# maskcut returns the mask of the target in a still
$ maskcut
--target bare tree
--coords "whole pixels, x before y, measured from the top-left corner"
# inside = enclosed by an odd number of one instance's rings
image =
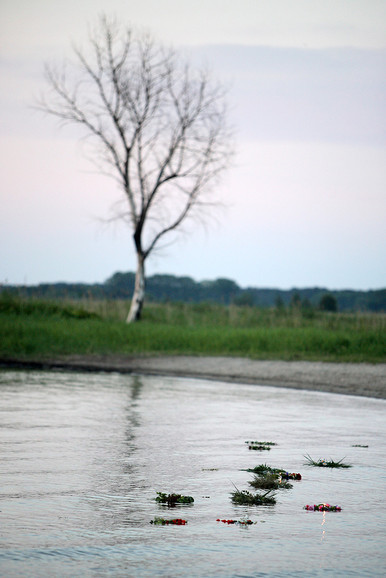
[[[231,152],[223,86],[212,81],[204,70],[192,70],[188,63],[181,61],[173,50],[167,50],[144,34],[137,35],[130,29],[124,29],[102,16],[97,28],[90,36],[87,52],[74,47],[75,60],[61,68],[46,65],[46,70],[49,92],[39,101],[39,108],[65,122],[80,125],[92,146],[92,158],[100,170],[107,173],[117,181],[125,197],[124,216],[131,227],[137,259],[135,288],[127,321],[131,322],[140,319],[145,293],[145,261],[165,236],[177,230],[188,217],[201,214],[205,207],[213,206],[208,195],[220,172],[227,166]]]

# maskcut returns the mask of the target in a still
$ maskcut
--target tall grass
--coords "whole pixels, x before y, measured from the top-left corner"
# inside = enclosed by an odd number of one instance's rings
[[[149,304],[145,307],[143,321],[129,326],[123,322],[127,313],[127,303],[116,301],[59,302],[16,299],[2,296],[0,300],[0,357],[43,358],[78,354],[97,355],[178,354],[241,356],[257,359],[312,360],[361,362],[384,362],[386,347],[386,316],[381,314],[331,314],[315,311],[312,316],[296,312],[250,307],[222,306],[215,304]]]

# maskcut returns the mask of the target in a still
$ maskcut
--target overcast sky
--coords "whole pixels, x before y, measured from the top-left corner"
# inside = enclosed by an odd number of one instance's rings
[[[228,277],[242,286],[289,288],[318,286],[333,289],[374,289],[386,286],[385,160],[386,0],[149,0],[0,0],[0,203],[0,283],[21,284],[62,281],[101,282],[117,271],[135,271],[135,258],[130,233],[121,223],[104,224],[119,194],[112,181],[95,173],[82,153],[82,146],[74,129],[59,129],[56,122],[32,109],[34,98],[44,91],[43,64],[70,56],[72,43],[86,44],[88,29],[102,12],[116,16],[128,25],[149,30],[160,41],[184,51],[194,63],[206,62],[215,77],[230,85],[231,122],[235,125],[237,157],[218,188],[226,207],[206,229],[196,225],[175,244],[148,261],[147,274],[164,273],[190,276],[197,280]]]

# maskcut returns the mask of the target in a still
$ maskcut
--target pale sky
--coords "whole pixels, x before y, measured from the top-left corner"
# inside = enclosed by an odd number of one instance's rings
[[[332,289],[378,289],[386,286],[385,158],[386,0],[155,0],[0,0],[0,283],[15,284],[49,282],[101,282],[117,271],[135,271],[135,258],[130,231],[121,223],[106,224],[112,205],[120,196],[113,182],[95,173],[94,167],[85,159],[75,129],[59,129],[55,120],[33,110],[34,100],[45,88],[42,70],[45,61],[61,63],[63,57],[71,56],[71,45],[86,43],[88,30],[102,12],[116,16],[129,26],[150,31],[159,41],[183,50],[196,63],[206,62],[215,77],[230,85],[229,101],[236,137],[237,157],[217,190],[226,205],[205,228],[193,224],[177,243],[148,261],[146,274],[165,273],[190,276],[197,280],[228,277],[242,286],[287,288],[320,286]]]

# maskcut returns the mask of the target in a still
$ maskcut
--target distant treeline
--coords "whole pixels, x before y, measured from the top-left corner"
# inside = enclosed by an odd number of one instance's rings
[[[249,287],[241,288],[233,281],[227,278],[197,282],[191,278],[157,274],[146,278],[146,295],[149,302],[214,302],[227,305],[231,304],[263,307],[284,307],[321,308],[326,310],[386,312],[386,289],[365,291],[345,290],[336,291],[323,288],[295,288],[288,290]],[[21,296],[51,299],[65,298],[70,299],[92,298],[97,299],[130,299],[134,288],[135,274],[131,272],[125,273],[117,272],[101,284],[63,283],[40,284],[35,286],[17,286],[3,285],[0,290],[15,293]]]

